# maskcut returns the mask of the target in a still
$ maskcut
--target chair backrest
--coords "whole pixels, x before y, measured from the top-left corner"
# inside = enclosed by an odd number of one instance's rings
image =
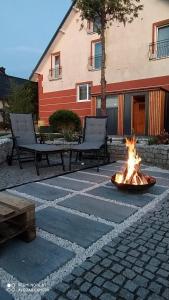
[[[26,114],[14,113],[10,113],[11,129],[13,137],[15,137],[18,146],[23,144],[25,145],[29,144],[33,144],[37,142],[35,132],[34,125],[33,121],[32,114]]]
[[[84,134],[84,142],[88,142],[100,144],[100,146],[104,144],[105,144],[106,137],[107,133],[107,117],[85,117]]]

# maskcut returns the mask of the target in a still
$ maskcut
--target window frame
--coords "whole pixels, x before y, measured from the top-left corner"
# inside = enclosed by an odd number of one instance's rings
[[[158,56],[158,49],[157,51],[158,45],[158,30],[161,28],[169,26],[169,19],[165,19],[167,20],[163,20],[153,23],[152,28],[152,53],[154,57],[154,59],[160,60],[158,59],[164,59],[169,58],[169,55],[165,56]]]
[[[100,38],[98,39],[92,40],[91,43],[91,48],[90,52],[89,65],[88,70],[91,71],[99,71],[101,70],[101,66],[100,64],[100,68],[95,68],[95,46],[97,43],[101,43],[101,39]]]
[[[98,32],[94,30],[95,22],[93,21],[88,21],[87,24],[87,33],[90,34],[98,34]]]
[[[82,83],[77,83],[76,86],[76,101],[80,103],[83,102],[89,102],[91,101],[91,97],[90,90],[92,86],[92,82],[80,82]],[[80,94],[80,88],[81,86],[85,86],[86,84],[87,88],[87,99],[80,100],[79,98]]]
[[[93,55],[92,53],[93,59],[93,69],[97,71],[97,70],[101,70],[101,63],[102,63],[100,60],[100,67],[96,68],[96,61],[95,61],[97,56],[96,55],[96,44],[100,44],[102,49],[102,45],[101,40],[100,41],[96,41],[93,45]],[[103,55],[100,55],[100,59],[102,56]]]
[[[54,75],[49,75],[49,79],[50,81],[55,80],[60,80],[62,78],[61,67],[61,55],[60,50],[59,52],[51,53],[51,66],[50,70],[52,74],[53,71]],[[55,66],[56,66],[55,63],[56,57],[59,58],[58,68],[59,68],[58,76],[55,76],[56,74],[54,70],[56,69]]]

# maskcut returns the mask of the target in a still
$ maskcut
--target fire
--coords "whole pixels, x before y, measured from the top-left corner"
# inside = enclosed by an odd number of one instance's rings
[[[116,173],[115,181],[118,183],[128,184],[139,185],[148,184],[147,178],[141,172],[140,167],[141,159],[137,153],[136,147],[136,143],[137,141],[135,137],[135,136],[131,138],[126,138],[126,146],[128,150],[128,158],[124,172],[120,172]]]

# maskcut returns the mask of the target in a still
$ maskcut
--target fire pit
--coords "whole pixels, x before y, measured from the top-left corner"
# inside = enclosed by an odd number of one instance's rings
[[[126,165],[123,172],[118,172],[112,176],[111,180],[114,185],[118,188],[124,190],[141,191],[151,187],[152,186],[156,183],[156,179],[153,177],[146,175],[141,172],[141,167],[140,162],[141,164],[141,159],[138,155],[136,149],[136,145],[137,139],[136,141],[135,135],[134,137],[126,139],[126,146],[128,150],[128,159],[126,163]]]

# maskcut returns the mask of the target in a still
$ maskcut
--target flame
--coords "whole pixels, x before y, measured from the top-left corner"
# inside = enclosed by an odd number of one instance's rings
[[[141,159],[137,153],[136,147],[136,143],[137,141],[135,137],[135,136],[131,138],[126,138],[126,146],[128,150],[128,158],[124,172],[120,172],[116,173],[115,181],[118,183],[130,184],[139,185],[147,184],[148,183],[146,177],[141,173],[140,168]]]

